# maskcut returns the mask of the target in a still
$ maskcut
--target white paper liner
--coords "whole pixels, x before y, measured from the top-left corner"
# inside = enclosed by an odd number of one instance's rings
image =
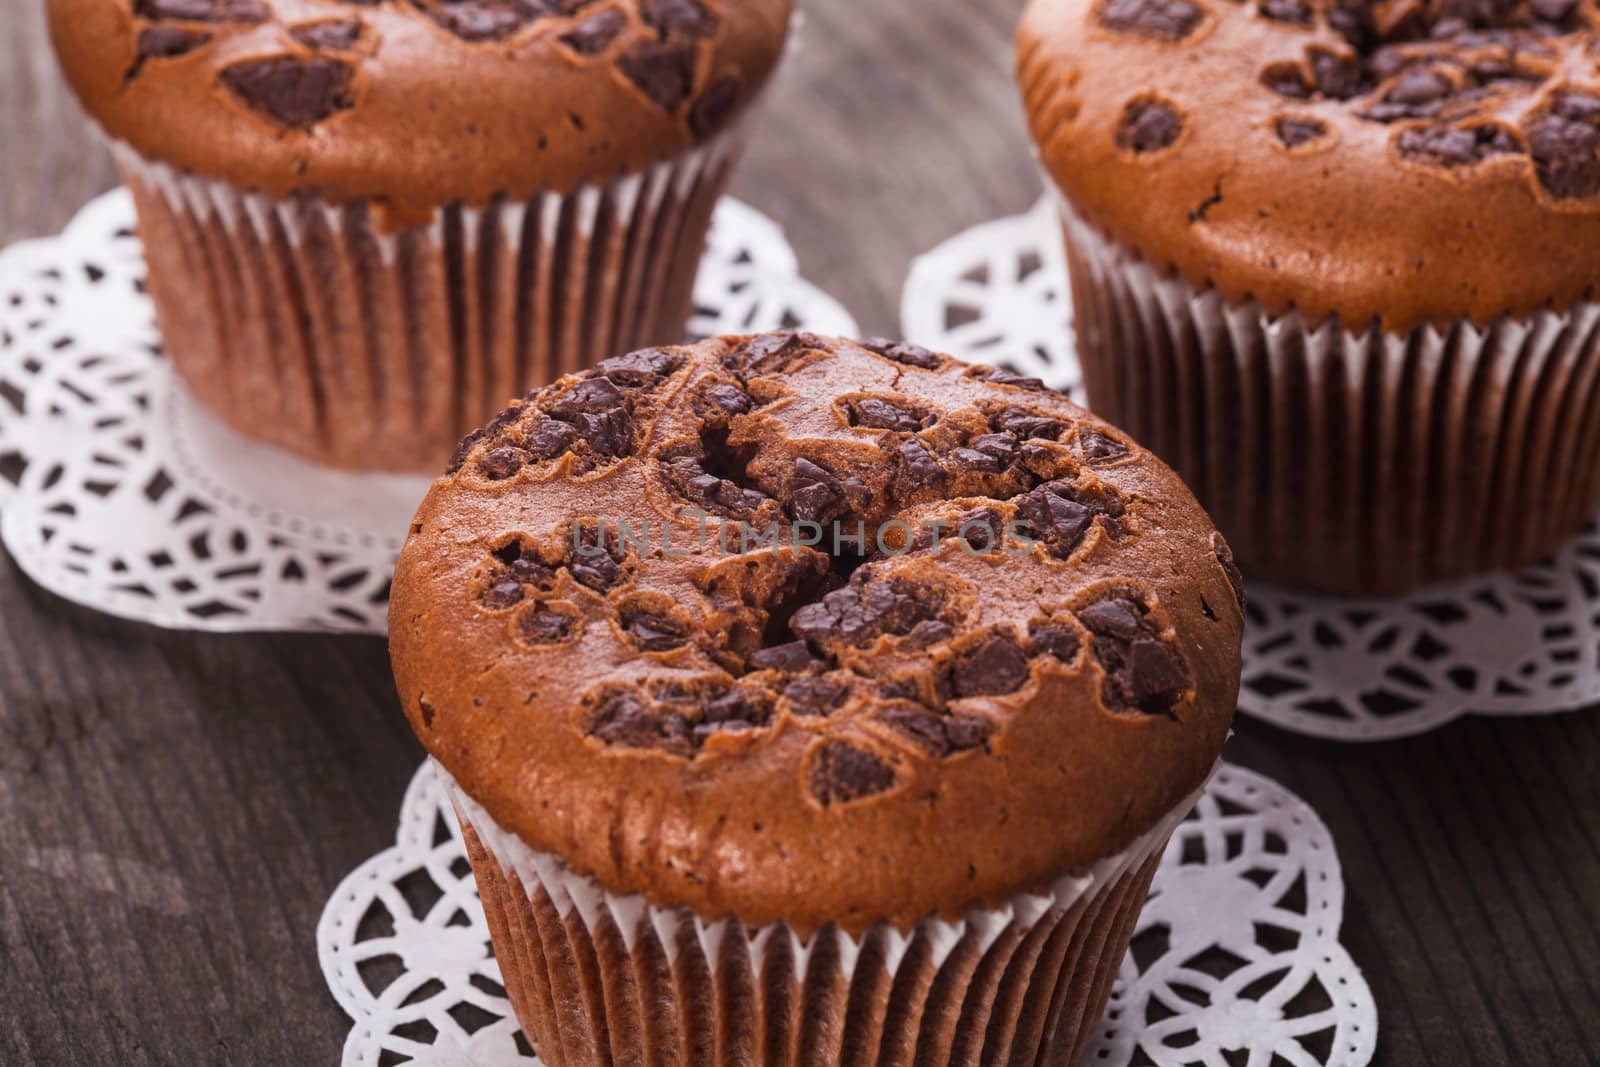
[[[164,357],[144,283],[145,271],[128,192],[119,189],[88,204],[61,236],[18,244],[0,252],[0,537],[24,572],[51,591],[103,612],[165,626],[212,630],[331,629],[382,633],[393,558],[429,478],[328,470],[232,432],[190,397]],[[841,306],[799,276],[797,260],[776,224],[742,203],[721,200],[696,280],[692,337],[794,326],[826,334],[856,334],[856,324]]]
[[[1378,1025],[1370,992],[1338,940],[1343,904],[1342,877],[1331,837],[1314,812],[1273,782],[1223,763],[1163,853],[1147,903],[1086,1061],[1116,1067],[1140,1063],[1175,1064],[1232,1062],[1223,1055],[1332,1067],[1359,1067],[1371,1059]],[[395,845],[352,872],[331,896],[318,927],[318,952],[331,992],[354,1022],[343,1056],[345,1065],[414,1064],[420,1067],[527,1067],[538,1062],[512,1017],[443,773],[430,761],[422,766],[406,795]],[[705,951],[697,928],[684,944],[697,954]],[[623,926],[643,910],[622,907]]]
[[[1519,570],[1430,587],[1407,596],[1383,599],[1318,596],[1251,579],[1240,710],[1295,732],[1348,741],[1381,740],[1429,731],[1465,714],[1523,715],[1566,711],[1600,703],[1600,529],[1592,522],[1570,538],[1548,561]],[[1073,309],[1056,204],[1048,197],[1022,215],[991,221],[960,234],[914,260],[902,295],[902,328],[908,340],[969,359],[1001,365],[1036,376],[1084,401],[1071,324]]]
[[[1394,335],[1373,324],[1351,331],[1332,318],[1312,325],[1295,310],[1269,317],[1253,298],[1231,306],[1214,288],[1197,290],[1105,237],[1063,205],[1079,354],[1088,399],[1095,410],[1166,460],[1187,482],[1228,539],[1242,568],[1269,580],[1344,593],[1379,595],[1536,562],[1570,538],[1600,497],[1600,306],[1593,303],[1501,320],[1482,330],[1466,322]]]
[[[613,181],[477,207],[436,208],[427,222],[386,233],[369,201],[337,205],[306,196],[279,200],[177,170],[116,142],[112,152],[133,194],[151,268],[148,281],[173,367],[197,397],[237,431],[331,465],[359,469],[435,471],[462,436],[504,406],[506,399],[618,353],[678,339],[691,312],[692,283],[711,217],[744,142],[742,122],[670,161]]]

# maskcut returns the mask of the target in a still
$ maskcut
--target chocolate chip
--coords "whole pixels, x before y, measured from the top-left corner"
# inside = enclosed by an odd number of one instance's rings
[[[911,738],[932,755],[943,757],[982,746],[995,729],[991,721],[976,715],[964,714],[943,715],[911,703],[896,703],[880,711],[877,717],[886,724]]]
[[[1026,521],[1032,536],[1047,542],[1052,554],[1064,559],[1071,555],[1083,538],[1097,515],[1112,521],[1122,513],[1122,506],[1115,498],[1102,496],[1079,489],[1069,482],[1057,481],[1038,486],[1024,497],[1018,507],[1018,517]]]
[[[546,417],[542,417],[531,433],[527,435],[525,447],[535,461],[549,460],[567,452],[579,439],[579,432],[570,424]]]
[[[695,139],[705,139],[722,127],[735,108],[739,98],[740,81],[733,77],[725,77],[713,82],[696,100],[689,111],[689,127]]]
[[[849,691],[848,685],[835,679],[824,676],[807,676],[796,679],[784,687],[783,695],[789,702],[795,714],[810,717],[824,716],[837,709],[843,702]]]
[[[1313,82],[1320,93],[1334,99],[1350,99],[1365,90],[1359,61],[1353,57],[1341,55],[1319,49],[1311,49],[1310,54],[1310,64]]]
[[[559,418],[570,419],[583,412],[594,413],[603,412],[624,405],[624,395],[608,377],[597,376],[582,380],[565,393],[549,402],[544,409],[550,414]]]
[[[501,446],[491,450],[479,459],[477,466],[479,471],[491,480],[503,480],[514,476],[522,467],[529,457],[523,449],[513,446]]]
[[[1094,634],[1109,636],[1131,641],[1142,633],[1142,608],[1127,599],[1117,598],[1096,602],[1081,609],[1077,612],[1080,621]]]
[[[1298,0],[1263,0],[1258,9],[1266,19],[1308,27],[1313,24],[1313,13],[1310,7]]]
[[[1020,451],[1023,465],[1031,474],[1044,479],[1056,478],[1071,472],[1071,463],[1056,449],[1046,444],[1036,441],[1027,441],[1021,447]]]
[[[1391,46],[1385,46],[1379,48],[1366,57],[1367,70],[1375,80],[1384,81],[1400,73],[1412,60],[1402,48]]]
[[[969,377],[981,379],[997,384],[1033,391],[1044,392],[1051,391],[1040,378],[1023,375],[1002,367],[980,366],[971,368],[967,373]]]
[[[483,428],[485,436],[493,437],[520,418],[522,411],[522,404],[514,403],[496,414]]]
[[[265,21],[271,13],[259,0],[135,0],[133,9],[136,16],[147,19],[167,19],[183,21],[218,23],[242,23],[251,24]]]
[[[458,472],[464,464],[473,447],[486,436],[485,431],[481,428],[471,431],[458,443],[447,465],[446,473],[452,475]]]
[[[1588,198],[1600,191],[1600,128],[1585,121],[1566,117],[1556,108],[1532,120],[1526,131],[1529,152],[1533,159],[1539,184],[1552,196],[1562,199]],[[1562,101],[1557,100],[1557,108],[1562,108]],[[1565,109],[1572,110],[1570,102]]]
[[[713,728],[763,726],[771,722],[772,698],[767,692],[736,686],[707,702],[703,711],[703,725]],[[703,737],[707,731],[698,728],[696,733]]]
[[[514,578],[502,578],[489,586],[480,597],[480,602],[487,610],[496,611],[512,607],[523,599],[523,588]]]
[[[930,425],[936,420],[933,416],[923,416],[892,401],[870,397],[850,402],[849,409],[852,416],[852,424],[868,428],[913,433]]]
[[[964,447],[957,447],[950,453],[952,461],[962,470],[975,473],[998,473],[1003,469],[1000,460],[987,453]]]
[[[536,606],[522,615],[519,625],[522,635],[532,643],[548,644],[564,641],[571,636],[577,621],[572,615]]]
[[[578,583],[598,592],[603,592],[617,585],[625,574],[622,566],[623,552],[614,535],[609,533],[603,541],[599,530],[594,526],[580,526],[577,545],[573,549],[572,557],[567,566],[569,572]]]
[[[674,650],[687,644],[690,636],[688,628],[678,621],[662,614],[642,609],[624,610],[621,620],[623,630],[639,650],[646,652],[660,652]]]
[[[542,15],[544,11],[531,0],[435,0],[422,7],[427,15],[438,25],[465,41],[474,42],[504,39]]]
[[[1530,0],[1530,9],[1537,18],[1551,22],[1564,22],[1577,6],[1577,0]]]
[[[862,581],[854,578],[850,585],[827,594],[821,601],[803,606],[791,617],[790,628],[797,637],[821,646],[831,640],[841,640],[855,646],[864,646],[883,634],[902,636],[910,633],[919,622],[940,616],[944,596],[935,590],[920,588],[902,581]]]
[[[1015,642],[1007,637],[997,634],[966,650],[949,669],[949,689],[956,698],[1003,695],[1016,691],[1028,681],[1027,659]]]
[[[974,554],[982,554],[999,547],[1003,543],[1004,519],[991,508],[963,515],[957,526],[955,536],[965,551]]]
[[[1082,427],[1079,432],[1077,438],[1079,453],[1089,462],[1095,464],[1114,462],[1128,455],[1128,448],[1126,444],[1092,427]]]
[[[1369,48],[1376,36],[1376,27],[1372,16],[1370,0],[1337,0],[1324,13],[1329,27],[1339,34],[1354,48],[1362,49]]]
[[[1077,612],[1079,620],[1093,635],[1092,652],[1103,669],[1102,702],[1111,711],[1137,710],[1152,715],[1170,714],[1191,683],[1189,671],[1181,656],[1161,639],[1148,619],[1143,605],[1124,597],[1115,597],[1089,605]]]
[[[1416,66],[1403,71],[1384,97],[1385,101],[1410,107],[1434,104],[1448,96],[1453,88],[1451,82],[1442,75],[1428,67]]]
[[[595,55],[606,50],[627,25],[627,17],[618,9],[605,9],[582,20],[559,39],[563,44],[582,55]]]
[[[1078,631],[1068,625],[1056,622],[1036,620],[1029,625],[1028,655],[1032,656],[1049,655],[1065,663],[1075,660],[1081,647],[1081,639]]]
[[[511,576],[520,583],[544,587],[553,586],[556,574],[554,570],[537,559],[529,557],[523,557],[509,564]]]
[[[1164,643],[1152,639],[1133,642],[1129,654],[1125,684],[1132,703],[1142,710],[1152,711],[1156,708],[1168,709],[1189,685],[1189,673],[1181,657]]]
[[[774,670],[789,673],[801,673],[818,662],[812,655],[806,643],[799,640],[756,650],[749,655],[746,660],[747,667],[751,670]]]
[[[882,793],[893,787],[895,780],[893,768],[873,753],[844,741],[826,741],[821,744],[814,756],[809,777],[809,787],[812,794],[824,807],[839,803],[846,803]]]
[[[745,488],[732,481],[708,472],[699,458],[692,456],[678,456],[665,461],[664,466],[669,481],[681,495],[707,512],[730,515],[742,515],[756,511],[768,498],[758,491]]]
[[[935,370],[943,366],[946,358],[920,346],[884,338],[871,338],[860,343],[862,347],[892,361],[922,369]]]
[[[1511,133],[1497,126],[1482,125],[1470,128],[1442,126],[1414,127],[1402,130],[1397,141],[1397,149],[1403,157],[1420,160],[1446,167],[1464,166],[1498,155],[1518,152],[1522,148]]]
[[[663,36],[678,35],[693,37],[708,37],[715,34],[718,20],[697,0],[641,0],[640,11],[644,21]]]
[[[333,51],[349,50],[359,38],[362,31],[362,23],[356,19],[343,20],[333,20],[295,26],[289,32],[293,38],[308,47]]]
[[[1204,9],[1189,0],[1108,0],[1099,6],[1098,15],[1102,24],[1116,31],[1166,41],[1178,41],[1192,33],[1204,19]]]
[[[1313,93],[1311,85],[1299,64],[1287,62],[1278,62],[1270,65],[1264,69],[1261,78],[1262,85],[1279,95],[1293,99],[1309,99]]]
[[[807,349],[820,346],[821,340],[813,335],[791,331],[776,331],[752,337],[726,356],[724,364],[741,373],[761,375],[791,369],[794,359]]]
[[[1152,98],[1143,98],[1132,102],[1125,108],[1118,127],[1115,140],[1119,147],[1141,154],[1162,150],[1174,144],[1182,132],[1183,119],[1167,102]]]
[[[995,723],[980,716],[962,713],[952,713],[943,719],[944,731],[952,753],[973,749],[984,745],[995,730]]]
[[[910,492],[922,488],[935,487],[943,480],[943,472],[938,462],[923,444],[915,440],[905,440],[897,448],[898,466],[897,478]]]
[[[1276,135],[1281,143],[1286,147],[1292,148],[1319,139],[1327,134],[1327,126],[1319,119],[1290,116],[1277,119],[1274,125]]]
[[[601,455],[615,457],[624,455],[630,450],[632,438],[632,424],[630,416],[624,408],[618,407],[598,413],[585,412],[578,415],[573,424],[579,436],[583,438],[593,450]]]
[[[1241,610],[1246,607],[1246,596],[1243,576],[1235,561],[1230,548],[1219,534],[1213,534],[1213,548],[1217,560],[1234,591],[1235,596]]]
[[[186,54],[212,41],[214,35],[209,32],[178,27],[150,26],[140,32],[136,45],[138,61],[135,65],[136,69],[144,60],[172,58]]]
[[[796,518],[802,521],[826,522],[838,514],[845,502],[840,482],[827,471],[803,457],[796,459],[789,489],[789,507]]]
[[[673,754],[687,757],[693,755],[694,745],[690,724],[682,714],[645,703],[640,697],[630,693],[619,693],[610,697],[597,709],[589,729],[590,735],[609,745],[646,749],[657,749]]]
[[[1594,124],[1600,121],[1600,97],[1591,96],[1584,93],[1567,91],[1556,94],[1551,103],[1551,110],[1562,118]]]
[[[222,82],[245,105],[289,127],[308,128],[353,104],[350,88],[354,70],[345,62],[325,57],[308,58],[285,55],[234,63],[221,71]]]
[[[910,650],[918,650],[925,649],[948,640],[954,636],[954,627],[941,619],[927,619],[916,624],[904,637],[900,647]]]
[[[992,457],[1002,466],[1008,466],[1016,460],[1018,455],[1018,441],[1012,434],[1003,432],[981,435],[970,442],[973,450]]]
[[[718,383],[708,388],[705,394],[711,404],[729,416],[735,416],[747,413],[753,408],[753,402],[748,394],[737,388],[729,385]]]
[[[677,351],[663,348],[652,348],[640,350],[605,360],[596,365],[595,371],[598,376],[624,388],[646,390],[654,388],[681,368],[685,357]]]
[[[1064,422],[1050,417],[1033,413],[1021,408],[1009,408],[1002,411],[993,418],[992,423],[999,430],[1013,435],[1020,439],[1039,438],[1054,440],[1058,439],[1067,426]]]
[[[695,52],[691,46],[673,43],[665,44],[649,40],[636,43],[617,59],[617,67],[651,102],[668,113],[676,114],[689,97],[693,87],[695,64]]]

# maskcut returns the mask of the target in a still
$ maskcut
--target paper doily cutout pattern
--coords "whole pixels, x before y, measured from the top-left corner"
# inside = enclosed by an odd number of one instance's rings
[[[1432,730],[1464,714],[1526,715],[1569,710],[1600,702],[1600,530],[1591,522],[1550,561],[1516,572],[1462,581],[1383,601],[1324,597],[1250,581],[1241,710],[1298,733],[1347,741],[1392,739]],[[964,232],[914,261],[902,296],[902,326],[907,339],[950,354],[1022,370],[1084,401],[1070,327],[1071,300],[1054,201],[1047,197],[1025,214],[986,223]]]
[[[1165,1067],[1231,1063],[1358,1067],[1371,1061],[1378,1017],[1370,991],[1338,939],[1344,884],[1330,834],[1311,808],[1270,780],[1224,763],[1167,848],[1088,1065],[1156,1064]],[[404,797],[395,845],[361,865],[333,892],[318,926],[318,956],[333,995],[354,1022],[342,1055],[344,1067],[376,1067],[380,1062],[428,1067],[528,1067],[539,1062],[511,1017],[473,880],[442,776],[431,760],[418,771]]]
[[[90,202],[60,236],[16,245],[0,253],[0,535],[18,564],[35,582],[67,598],[114,615],[174,628],[218,630],[324,629],[382,633],[392,561],[427,478],[327,470],[233,434],[191,400],[165,361],[144,285],[144,265],[129,194],[119,189]],[[797,260],[777,224],[737,200],[725,199],[719,206],[696,284],[693,336],[793,327],[833,334],[856,334],[855,322],[838,303],[799,277]]]

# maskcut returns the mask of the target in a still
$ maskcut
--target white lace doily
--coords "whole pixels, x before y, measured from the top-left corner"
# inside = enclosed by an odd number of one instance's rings
[[[1163,859],[1088,1063],[1106,1066],[1228,1064],[1360,1067],[1372,1057],[1378,1024],[1374,1002],[1361,974],[1338,941],[1344,887],[1331,836],[1314,812],[1282,787],[1249,771],[1223,764],[1191,816],[1180,825]],[[539,1061],[512,1019],[458,828],[439,775],[430,761],[418,771],[404,798],[396,843],[351,873],[331,896],[318,926],[318,955],[332,993],[354,1022],[342,1056],[345,1067],[410,1064],[416,1067],[529,1067]]]
[[[1241,710],[1298,733],[1343,740],[1381,740],[1425,732],[1467,713],[1510,715],[1565,711],[1600,702],[1600,532],[1592,523],[1550,561],[1521,571],[1444,585],[1405,597],[1370,601],[1323,597],[1250,582]],[[968,359],[1011,366],[1083,399],[1070,329],[1071,303],[1058,219],[1048,197],[1025,214],[993,221],[967,230],[914,261],[902,297],[902,325],[906,339]]]
[[[381,632],[394,556],[427,478],[330,471],[235,435],[191,400],[163,358],[150,304],[143,291],[144,266],[128,194],[120,189],[89,203],[61,236],[16,245],[0,253],[0,535],[23,571],[47,589],[100,611],[169,627],[218,630],[325,629]],[[839,304],[799,277],[797,262],[778,225],[742,203],[726,198],[718,207],[709,248],[696,282],[695,336],[795,327],[830,334],[855,334],[857,326]]]

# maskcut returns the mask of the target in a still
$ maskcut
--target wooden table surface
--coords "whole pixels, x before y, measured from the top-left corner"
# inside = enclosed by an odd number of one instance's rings
[[[395,702],[383,643],[375,639],[296,635],[220,636],[172,633],[103,618],[42,593],[0,557],[0,1065],[335,1064],[348,1026],[318,972],[313,929],[328,893],[349,870],[392,841],[401,792],[422,756]],[[1379,1064],[1563,1065],[1600,1063],[1600,714],[1592,711],[1521,720],[1468,719],[1415,740],[1362,747],[1310,742],[1241,718],[1226,757],[1270,775],[1311,802],[1330,826],[1343,861],[1348,891],[1343,941],[1367,975],[1380,1009]],[[891,332],[908,258],[966,226],[1025,208],[1039,193],[1010,79],[1009,37],[1021,0],[808,0],[805,45],[776,88],[735,191],[785,225],[807,275],[847,300],[867,332]],[[114,176],[56,75],[35,0],[6,0],[10,26],[0,50],[0,242],[54,231]]]

